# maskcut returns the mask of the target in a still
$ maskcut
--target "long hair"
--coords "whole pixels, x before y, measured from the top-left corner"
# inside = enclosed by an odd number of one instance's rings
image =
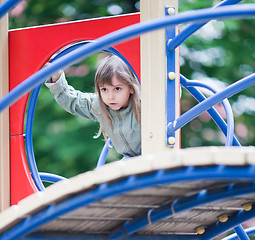
[[[99,66],[96,73],[95,78],[95,89],[99,97],[99,102],[102,116],[108,121],[109,124],[113,129],[112,118],[108,108],[103,101],[100,92],[100,86],[107,84],[112,86],[112,78],[115,76],[119,80],[126,84],[133,90],[133,94],[131,94],[129,100],[132,105],[132,109],[135,117],[138,123],[141,123],[140,118],[141,107],[140,94],[140,85],[136,77],[131,69],[127,65],[127,64],[118,57],[114,55],[109,55],[111,56],[106,57]]]

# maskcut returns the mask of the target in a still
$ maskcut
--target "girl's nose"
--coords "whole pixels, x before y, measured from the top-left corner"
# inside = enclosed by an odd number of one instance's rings
[[[110,91],[108,97],[108,98],[112,100],[113,98],[114,100],[114,93]]]

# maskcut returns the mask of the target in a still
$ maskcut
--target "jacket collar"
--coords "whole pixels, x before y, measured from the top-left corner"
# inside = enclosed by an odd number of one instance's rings
[[[127,108],[125,108],[118,110],[112,110],[109,106],[109,111],[112,116],[119,116],[124,117],[130,113],[131,110],[132,112],[132,104],[130,103]]]

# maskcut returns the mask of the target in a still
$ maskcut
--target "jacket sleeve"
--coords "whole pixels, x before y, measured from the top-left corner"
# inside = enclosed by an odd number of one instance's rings
[[[63,109],[72,114],[78,116],[90,119],[96,121],[97,121],[97,115],[99,115],[99,107],[97,95],[94,93],[84,93],[75,89],[67,83],[64,72],[62,71],[61,70],[61,75],[57,82],[53,83],[51,83],[51,79],[47,79],[45,83],[45,84],[50,90],[53,96],[56,101]]]

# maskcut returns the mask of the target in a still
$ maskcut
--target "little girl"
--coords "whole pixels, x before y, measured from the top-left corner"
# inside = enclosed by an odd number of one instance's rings
[[[53,75],[51,79],[46,80],[45,84],[50,90],[55,99],[60,106],[71,114],[90,119],[100,123],[100,127],[105,137],[108,136],[111,140],[113,145],[118,153],[122,154],[124,158],[136,156],[141,154],[141,130],[140,113],[141,109],[140,98],[140,85],[134,74],[131,70],[121,59],[114,55],[112,55],[104,59],[98,68],[95,77],[95,93],[84,93],[74,89],[72,86],[69,86],[65,78],[64,72],[62,71]]]

